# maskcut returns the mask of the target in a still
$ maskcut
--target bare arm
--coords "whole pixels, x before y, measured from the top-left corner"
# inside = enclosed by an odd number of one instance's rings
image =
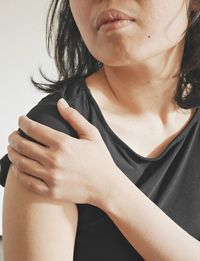
[[[110,189],[109,196],[108,196],[100,201],[99,205],[110,217],[122,233],[130,243],[146,261],[200,261],[200,242],[194,238],[178,225],[141,191],[119,170],[119,175],[112,175],[111,186],[116,189]]]
[[[26,189],[15,177],[10,167],[4,192],[3,207],[3,241],[4,261],[14,261],[18,260],[23,261],[45,261],[43,260],[53,261],[57,260],[62,261],[72,261],[78,218],[77,205],[68,202],[64,203],[53,202],[52,200],[48,200]]]

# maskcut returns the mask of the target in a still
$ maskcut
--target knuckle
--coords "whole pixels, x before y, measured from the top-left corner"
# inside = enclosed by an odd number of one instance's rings
[[[8,142],[11,143],[12,134],[11,133],[8,137]]]
[[[52,168],[53,169],[54,169],[58,168],[60,161],[59,156],[58,158],[57,153],[56,155],[55,153],[51,155],[50,164]]]
[[[34,191],[35,190],[35,186],[33,181],[30,179],[28,179],[27,182],[27,184],[30,190]]]
[[[28,179],[27,184],[29,188],[33,188],[33,183],[30,179],[29,181]]]
[[[8,141],[11,145],[12,143],[12,141],[14,137],[15,133],[14,131],[13,133],[11,133],[8,137]]]
[[[90,132],[93,136],[97,137],[95,136],[99,136],[99,132],[97,128],[93,125],[91,125],[91,129]]]
[[[25,160],[22,158],[20,158],[17,162],[17,164],[16,164],[18,168],[23,169],[24,169],[25,164]]]
[[[60,138],[57,140],[59,140],[56,145],[56,149],[59,151],[63,151],[65,146],[66,145],[64,145],[66,141],[64,137],[62,135],[58,137]]]
[[[7,149],[8,153],[8,159],[12,162],[13,162],[13,158],[12,151],[9,145]]]
[[[70,107],[68,109],[68,115],[72,116],[72,117],[76,115],[76,110],[74,108]]]
[[[10,154],[12,153],[12,147],[9,145],[7,145],[7,149],[9,155]]]
[[[53,148],[54,152],[55,150],[58,151],[61,149],[61,151],[63,147],[63,143],[67,142],[66,141],[65,134],[64,134],[60,132],[59,134],[58,132],[55,136]]]
[[[35,125],[34,122],[29,122],[29,124],[27,124],[26,129],[26,134],[29,135],[33,132],[34,132]]]
[[[49,181],[51,185],[55,188],[55,187],[59,186],[60,182],[60,178],[59,175],[54,175],[56,174],[52,175],[50,178],[50,181]]]
[[[23,141],[22,140],[18,140],[20,141],[16,144],[16,147],[17,151],[22,152],[24,151],[24,145],[25,145]]]

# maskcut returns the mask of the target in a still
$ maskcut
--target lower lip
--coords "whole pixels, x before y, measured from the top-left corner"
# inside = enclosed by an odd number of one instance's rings
[[[129,25],[135,21],[131,20],[119,20],[117,21],[111,22],[101,25],[101,28],[100,26],[99,31],[103,31],[106,32],[111,30],[115,30]]]

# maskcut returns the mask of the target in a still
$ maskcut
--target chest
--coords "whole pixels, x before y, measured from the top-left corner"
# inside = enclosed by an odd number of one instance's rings
[[[172,132],[164,132],[160,130],[155,128],[151,128],[148,124],[144,125],[141,124],[139,125],[135,122],[122,118],[115,116],[110,115],[104,111],[104,118],[109,126],[109,128],[113,131],[115,135],[134,151],[141,156],[146,157],[153,158],[159,156],[180,132],[179,130]]]
[[[154,158],[159,156],[168,146],[182,131],[187,124],[188,118],[183,121],[178,122],[173,128],[167,129],[152,127],[152,125],[147,122],[142,123],[138,123],[123,116],[112,115],[104,110],[102,110],[102,113],[106,122],[109,126],[109,127],[119,139],[120,139],[135,152],[141,156],[150,158]]]
[[[95,81],[89,77],[87,80],[87,84],[93,97],[97,104],[97,106],[103,116],[104,120],[116,137],[122,141],[135,152],[141,156],[150,158],[154,158],[160,155],[168,146],[183,130],[187,125],[192,117],[194,112],[187,112],[186,114],[178,115],[170,120],[170,124],[165,127],[155,121],[153,122],[150,120],[135,120],[133,116],[127,115],[127,113],[124,113],[124,109],[115,104],[111,96],[104,88],[100,87],[93,88],[96,86],[96,81]]]

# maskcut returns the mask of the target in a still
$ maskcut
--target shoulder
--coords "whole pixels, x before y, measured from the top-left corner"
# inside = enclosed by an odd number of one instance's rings
[[[82,115],[86,117],[87,113],[85,104],[83,104],[87,102],[87,99],[84,99],[84,90],[80,80],[80,77],[68,83],[64,83],[55,91],[47,95],[38,102],[34,107],[30,109],[26,115],[29,118],[54,129],[65,133],[71,135],[75,137],[77,135],[72,128],[62,117],[59,113],[57,107],[57,103],[60,98],[64,98],[70,106],[78,110]],[[21,131],[23,130],[17,129],[24,137],[26,135]]]
[[[88,102],[87,97],[85,97],[85,93],[80,78],[73,80],[69,83],[65,83],[61,86],[54,92],[47,95],[38,102],[35,106],[30,109],[26,115],[29,118],[42,124],[52,128],[58,131],[65,133],[74,137],[78,137],[75,131],[68,122],[65,121],[59,113],[57,107],[57,103],[60,98],[64,98],[68,103],[72,107],[76,109],[86,118],[88,117],[88,107],[86,103]],[[7,176],[9,167],[11,162],[10,161],[7,154],[0,159],[0,185],[5,186]],[[18,129],[20,135],[32,141],[37,142],[27,135],[19,128]]]

